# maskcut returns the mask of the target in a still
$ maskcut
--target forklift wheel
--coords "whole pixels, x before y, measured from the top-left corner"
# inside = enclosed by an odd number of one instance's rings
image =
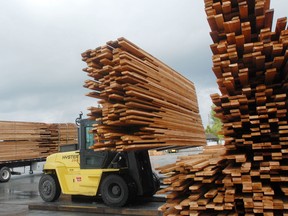
[[[107,176],[106,176],[103,181],[101,185],[101,196],[104,203],[109,206],[114,207],[121,207],[128,203],[127,202],[129,198],[129,190],[128,186],[126,182],[121,176],[115,174],[111,174]]]
[[[47,202],[52,202],[58,199],[61,193],[61,189],[57,178],[55,175],[49,174],[43,174],[39,182],[39,192],[42,199]]]

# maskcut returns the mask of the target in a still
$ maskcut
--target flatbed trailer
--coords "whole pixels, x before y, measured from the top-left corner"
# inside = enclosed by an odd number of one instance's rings
[[[14,168],[30,166],[29,173],[29,174],[33,174],[33,170],[35,170],[34,168],[38,162],[42,162],[46,161],[46,157],[42,157],[40,158],[27,159],[21,160],[17,160],[1,161],[0,164],[0,183],[7,182],[10,180],[12,174],[13,175],[20,175],[21,173],[13,170]]]

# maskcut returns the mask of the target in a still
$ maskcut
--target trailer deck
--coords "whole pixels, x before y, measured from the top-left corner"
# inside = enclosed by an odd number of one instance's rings
[[[39,158],[26,159],[20,160],[14,160],[2,161],[0,162],[0,166],[7,166],[13,168],[19,167],[30,166],[34,163],[37,162],[43,162],[47,159],[44,157]]]

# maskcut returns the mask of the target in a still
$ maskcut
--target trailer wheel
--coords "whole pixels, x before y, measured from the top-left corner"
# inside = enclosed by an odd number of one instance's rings
[[[110,174],[104,178],[103,182],[102,182],[100,190],[102,199],[105,204],[109,206],[116,207],[121,207],[128,203],[127,202],[129,198],[129,190],[128,186],[126,182],[121,176],[113,174]]]
[[[10,168],[9,168],[5,166],[6,167],[2,167],[0,170],[0,182],[8,182],[10,180],[11,176],[11,172]]]
[[[59,182],[56,175],[50,174],[43,174],[39,182],[39,192],[42,199],[47,202],[52,202],[58,199],[61,193],[61,190]]]

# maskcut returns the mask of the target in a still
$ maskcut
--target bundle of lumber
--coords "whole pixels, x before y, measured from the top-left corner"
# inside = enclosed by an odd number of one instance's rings
[[[49,147],[51,147],[51,143],[47,142],[50,137],[50,133],[49,133],[47,125],[43,123],[27,122],[12,122],[0,121],[0,161],[19,160],[23,159],[40,158],[42,157],[42,153],[46,154],[49,150]]]
[[[64,124],[51,124],[35,122],[28,122],[6,121],[0,121],[0,161],[22,160],[47,157],[50,154],[58,152],[59,145],[61,145],[73,143],[77,143],[77,139],[74,138],[77,137],[77,130],[76,125],[69,124],[69,130],[63,127]],[[74,141],[71,140],[73,136]]]
[[[215,215],[220,212],[224,215],[232,212],[235,206],[234,202],[235,196],[235,188],[231,187],[229,179],[225,179],[222,170],[229,165],[225,155],[226,151],[224,146],[220,145],[214,146],[205,146],[203,153],[192,155],[179,157],[179,159],[176,163],[157,168],[159,172],[166,175],[166,178],[164,178],[163,183],[168,185],[168,186],[158,191],[157,194],[166,194],[167,202],[158,209],[163,212],[163,215],[200,215],[200,212],[204,212],[207,215]]]
[[[225,143],[223,153],[219,154],[217,148],[223,148],[216,146],[217,155],[211,153],[183,158],[176,163],[160,168],[160,172],[170,176],[163,181],[169,185],[160,192],[167,193],[168,202],[159,208],[166,215],[288,215],[288,159],[288,133],[287,114],[288,66],[287,62],[288,56],[287,48],[288,42],[287,18],[277,19],[275,31],[272,30],[273,14],[269,0],[205,0],[205,8],[213,42],[211,49],[213,53],[213,71],[217,79],[219,89],[222,95],[216,94],[210,95],[215,106],[216,115],[222,120]]]
[[[286,28],[287,18],[281,18],[277,20],[275,30],[272,30],[273,16],[274,11],[270,7],[270,0],[237,1],[233,0],[221,1],[205,0],[205,8],[211,31],[211,36],[214,43],[210,46],[213,53],[213,71],[217,79],[218,85],[222,95],[215,94],[211,96],[213,102],[216,106],[215,111],[223,123],[223,131],[229,164],[223,171],[225,178],[231,179],[231,185],[235,190],[235,207],[237,213],[277,215],[287,213],[287,184],[288,178],[287,171],[288,119],[287,114],[288,66],[287,62],[288,56],[287,46],[288,42],[288,32]]]
[[[62,146],[79,143],[77,142],[78,138],[77,127],[74,123],[52,123],[54,124],[49,124],[49,129],[51,132],[51,136],[54,142],[56,142],[59,147]]]
[[[88,50],[82,54],[83,59],[87,64],[87,68],[83,69],[94,80],[87,80],[84,86],[92,91],[87,95],[99,99],[98,106],[89,108],[90,112],[89,117],[102,123],[94,126],[94,133],[98,135],[95,139],[96,143],[93,147],[96,150],[112,150],[123,151],[169,147],[174,146],[200,146],[206,144],[204,131],[199,113],[197,99],[194,84],[166,65],[157,59],[124,38],[120,38],[115,41],[110,41],[105,45],[92,50]]]

